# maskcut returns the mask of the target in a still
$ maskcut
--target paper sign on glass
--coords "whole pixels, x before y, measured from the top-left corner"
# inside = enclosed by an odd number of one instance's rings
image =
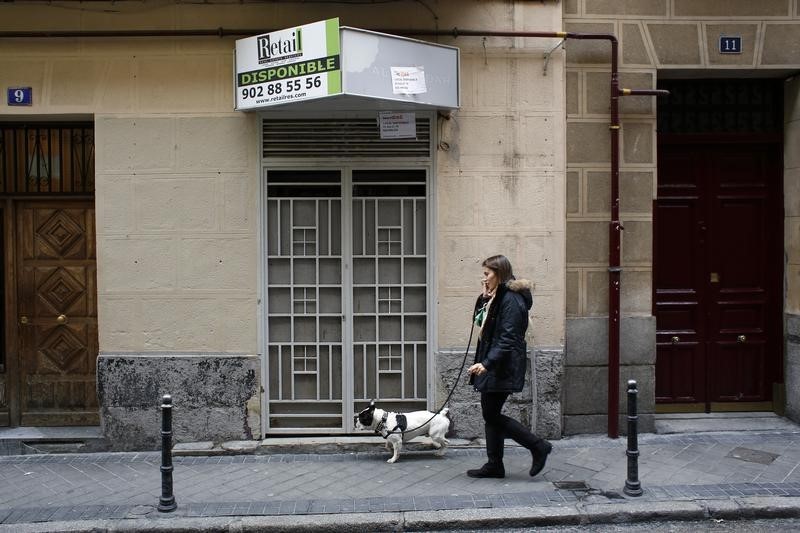
[[[423,67],[390,67],[394,94],[421,94],[427,92]]]

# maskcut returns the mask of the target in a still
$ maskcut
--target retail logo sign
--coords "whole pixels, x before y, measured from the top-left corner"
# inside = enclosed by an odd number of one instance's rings
[[[340,58],[339,18],[335,18],[296,27],[273,32],[236,41],[236,73],[235,84],[236,96],[235,109],[240,110],[253,110],[285,103],[314,99],[342,93]]]

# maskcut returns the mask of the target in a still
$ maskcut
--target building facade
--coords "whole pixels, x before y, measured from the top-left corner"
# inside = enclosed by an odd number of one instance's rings
[[[4,352],[0,365],[0,425],[100,425],[114,449],[136,449],[158,445],[160,395],[173,395],[177,441],[254,439],[280,435],[352,433],[353,415],[372,399],[398,410],[438,407],[450,391],[454,433],[467,439],[483,434],[478,396],[459,379],[483,257],[502,252],[511,259],[517,275],[535,282],[529,384],[508,408],[547,437],[608,431],[608,262],[610,199],[609,89],[610,45],[605,41],[563,40],[556,32],[615,34],[623,88],[670,90],[671,97],[627,96],[621,99],[620,191],[622,224],[620,415],[626,379],[638,380],[643,429],[652,429],[657,410],[775,410],[799,419],[800,305],[798,130],[799,9],[797,0],[760,2],[618,1],[436,1],[347,3],[11,2],[0,6],[0,82],[7,96],[2,112]],[[334,18],[341,24],[458,48],[458,105],[449,108],[383,99],[322,99],[235,111],[234,54],[237,39]],[[412,113],[416,135],[407,139],[381,138],[376,119],[382,110]],[[391,84],[390,69],[371,58],[364,67]],[[740,54],[720,51],[722,37],[739,37]],[[553,32],[549,37],[497,36],[491,32]],[[420,66],[427,59],[410,53],[398,67]],[[426,70],[428,88],[446,83],[442,75]]]

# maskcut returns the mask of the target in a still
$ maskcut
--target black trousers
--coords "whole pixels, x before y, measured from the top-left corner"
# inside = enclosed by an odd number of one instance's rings
[[[504,438],[510,438],[529,450],[533,451],[536,445],[543,440],[535,435],[518,421],[502,414],[502,408],[510,393],[488,392],[482,392],[481,397],[482,414],[485,422],[485,435],[488,460],[490,464],[502,464],[504,452]]]

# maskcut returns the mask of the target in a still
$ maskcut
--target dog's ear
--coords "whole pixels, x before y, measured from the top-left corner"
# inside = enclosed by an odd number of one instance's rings
[[[374,399],[370,401],[369,408],[370,410],[374,410],[375,408],[375,403]]]

